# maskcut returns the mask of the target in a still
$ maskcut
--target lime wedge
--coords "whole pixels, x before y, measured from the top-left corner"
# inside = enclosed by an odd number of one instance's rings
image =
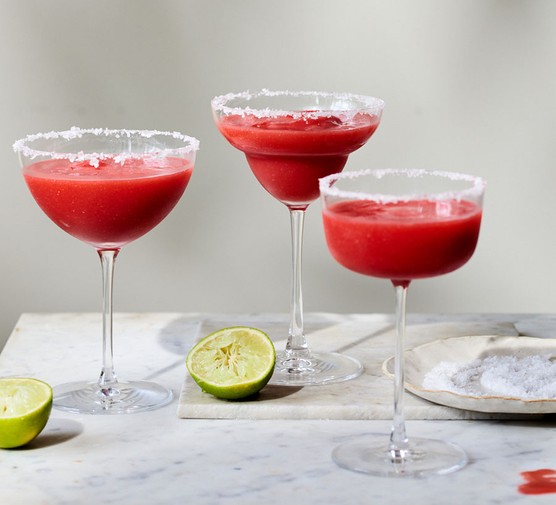
[[[44,382],[30,378],[1,378],[0,383],[0,448],[15,448],[26,444],[36,438],[46,425],[49,417],[52,405],[52,388]]]
[[[249,397],[260,391],[269,381],[274,370],[276,354],[274,346],[267,334],[258,329],[240,326],[218,330],[199,341],[188,353],[186,363],[188,369],[192,377],[202,390],[219,398],[233,400]]]

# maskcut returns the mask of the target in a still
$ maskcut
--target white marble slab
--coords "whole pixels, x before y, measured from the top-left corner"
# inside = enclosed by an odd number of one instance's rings
[[[178,416],[186,418],[271,419],[388,419],[392,418],[393,381],[384,375],[381,368],[384,361],[394,354],[395,330],[391,316],[381,315],[351,315],[313,314],[306,320],[307,336],[310,347],[316,350],[342,352],[360,360],[365,366],[365,372],[356,379],[336,384],[298,388],[280,386],[268,384],[255,399],[244,401],[223,401],[203,392],[186,372],[178,408]],[[474,335],[518,335],[512,322],[474,321],[460,321],[451,322],[422,322],[410,324],[407,329],[406,348],[443,338]],[[467,411],[435,404],[407,393],[405,404],[406,418],[411,419],[484,419],[517,417],[513,416]],[[271,319],[253,321],[271,336],[277,349],[283,350],[288,329],[288,318],[275,316]],[[200,338],[228,324],[225,320],[212,319],[203,323],[200,330]]]
[[[519,492],[523,471],[555,467],[556,427],[555,417],[514,421],[482,420],[410,420],[407,424],[409,436],[429,436],[453,441],[467,450],[471,463],[458,473],[421,480],[402,480],[366,476],[337,468],[330,456],[336,444],[376,431],[388,437],[390,422],[386,420],[293,420],[181,419],[176,416],[178,398],[171,404],[156,411],[124,416],[83,416],[54,410],[44,431],[30,446],[15,450],[0,450],[0,505],[72,505],[76,504],[131,505],[171,505],[185,503],[199,505],[281,505],[295,500],[305,505],[378,503],[391,505],[502,504],[553,504],[556,495],[526,496]],[[100,362],[100,316],[96,314],[25,314],[19,321],[0,357],[0,375],[31,375],[47,380],[52,384],[96,376]],[[185,354],[197,335],[199,321],[236,324],[282,320],[272,315],[116,314],[116,366],[121,377],[154,379],[179,392],[183,383]],[[491,323],[520,321],[521,315],[479,315],[411,316],[412,325],[451,321]]]

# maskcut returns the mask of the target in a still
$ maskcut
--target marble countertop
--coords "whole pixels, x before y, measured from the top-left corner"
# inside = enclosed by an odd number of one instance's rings
[[[453,474],[419,480],[372,477],[343,470],[333,463],[330,452],[341,442],[375,431],[388,436],[391,423],[385,419],[362,420],[282,419],[185,419],[177,417],[178,400],[186,374],[184,360],[188,349],[198,336],[202,323],[253,324],[264,329],[266,320],[287,328],[286,315],[223,315],[161,313],[153,314],[115,314],[115,362],[119,377],[155,380],[174,389],[176,398],[173,403],[156,411],[122,416],[86,416],[54,410],[43,433],[26,448],[0,451],[1,505],[124,504],[261,504],[270,505],[294,501],[308,505],[341,503],[364,504],[468,504],[554,503],[556,494],[530,496],[519,493],[523,472],[556,467],[556,417],[551,416],[506,420],[408,420],[408,436],[430,436],[455,442],[466,450],[471,461],[467,467]],[[81,379],[95,379],[101,366],[100,314],[23,314],[0,356],[0,376],[33,376],[54,384]],[[507,323],[528,332],[556,327],[552,315],[475,314],[471,315],[409,315],[408,324]],[[385,325],[392,324],[386,315],[363,316],[375,325],[378,317]],[[307,315],[308,321],[321,315]]]

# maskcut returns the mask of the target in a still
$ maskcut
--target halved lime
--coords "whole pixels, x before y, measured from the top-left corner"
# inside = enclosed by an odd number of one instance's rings
[[[187,356],[186,365],[192,377],[202,390],[219,398],[233,400],[249,397],[260,391],[269,381],[274,370],[276,355],[274,346],[267,334],[258,329],[242,326],[221,329],[200,340],[190,351]]]
[[[52,389],[47,383],[31,378],[1,378],[0,383],[0,448],[14,448],[27,444],[39,435],[48,421],[52,405]]]

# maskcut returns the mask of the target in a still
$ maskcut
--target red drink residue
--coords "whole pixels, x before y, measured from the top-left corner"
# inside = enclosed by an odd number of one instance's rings
[[[556,493],[556,470],[550,469],[538,469],[540,470],[522,472],[521,474],[526,482],[518,487],[518,491],[523,494],[533,495],[534,494],[539,494]]]

